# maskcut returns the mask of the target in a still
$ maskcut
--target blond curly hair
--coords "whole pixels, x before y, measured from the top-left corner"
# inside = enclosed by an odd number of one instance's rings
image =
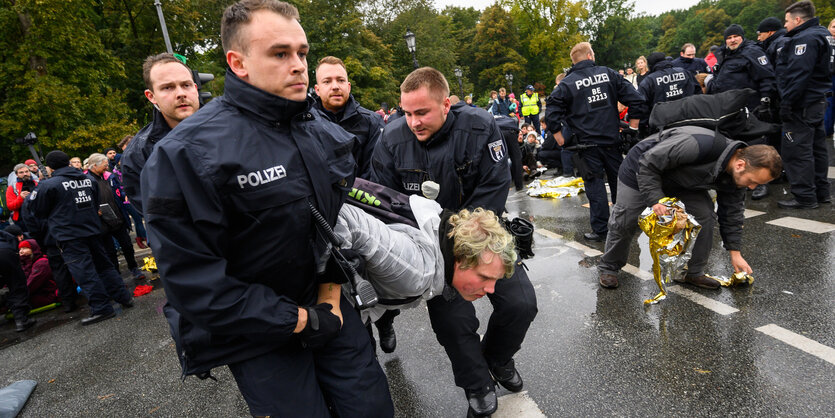
[[[492,258],[484,254],[485,250],[500,256],[505,270],[505,277],[509,277],[513,274],[517,257],[514,238],[503,226],[493,211],[477,208],[471,212],[465,209],[450,217],[449,222],[452,228],[447,237],[454,239],[453,254],[462,270],[473,268],[481,262],[491,263]]]

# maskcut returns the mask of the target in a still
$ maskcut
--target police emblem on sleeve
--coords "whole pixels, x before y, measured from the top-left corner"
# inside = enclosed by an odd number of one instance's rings
[[[30,195],[30,200],[35,200],[35,199],[37,195],[37,190],[33,190]]]
[[[758,62],[762,65],[767,65],[768,63],[767,57],[764,55],[757,58]]]
[[[806,52],[807,46],[807,44],[801,44],[795,46],[795,55],[802,55]]]
[[[503,140],[498,140],[487,144],[487,146],[490,152],[490,155],[494,162],[500,161],[505,155],[505,151],[504,147]]]

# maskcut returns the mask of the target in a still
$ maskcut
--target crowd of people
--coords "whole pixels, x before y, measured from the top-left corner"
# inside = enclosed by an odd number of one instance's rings
[[[500,222],[511,183],[518,189],[544,171],[583,178],[590,208],[588,240],[606,242],[599,269],[601,286],[615,289],[643,208],[667,215],[661,197],[678,196],[703,227],[682,282],[709,289],[719,285],[702,271],[710,251],[715,219],[735,271],[753,271],[740,254],[745,189],[756,189],[754,199],[763,197],[769,183],[785,175],[795,198],[778,202],[783,208],[804,209],[830,202],[824,127],[825,99],[833,87],[832,49],[809,1],[796,2],[786,10],[784,31],[776,18],[765,19],[758,29],[758,44],[747,39],[738,24],[726,28],[725,45],[700,59],[693,44],[683,44],[678,58],[654,51],[620,72],[597,64],[591,44],[582,41],[571,49],[572,68],[559,76],[544,104],[531,84],[518,99],[503,88],[492,92],[485,109],[452,95],[443,73],[428,67],[416,69],[401,83],[398,106],[367,110],[352,95],[347,67],[339,57],[327,56],[316,63],[313,93],[308,92],[307,38],[295,6],[276,0],[242,0],[224,10],[220,34],[228,66],[223,96],[202,105],[191,69],[171,53],[151,55],[142,66],[146,97],[153,106],[153,121],[115,147],[82,159],[56,150],[46,155],[44,168],[32,159],[14,167],[5,192],[11,225],[0,233],[0,266],[18,332],[34,326],[28,310],[60,301],[68,312],[78,308],[77,285],[90,307],[84,326],[114,317],[113,300],[127,308],[134,303],[119,272],[118,247],[134,280],[141,280],[133,245],[152,248],[167,296],[165,312],[185,374],[208,378],[214,368],[228,365],[253,416],[292,414],[303,408],[312,416],[393,416],[393,406],[385,375],[376,359],[376,334],[383,352],[396,351],[395,319],[401,310],[425,299],[432,328],[449,357],[456,385],[463,389],[470,415],[486,417],[497,409],[496,384],[518,393],[524,385],[513,359],[537,313],[536,295],[511,238]],[[695,99],[697,105],[736,116],[766,124],[654,124],[656,104]],[[340,259],[362,259],[384,296],[376,311],[358,312],[341,289],[350,289]],[[482,338],[472,301],[487,295],[494,309]],[[350,199],[362,183],[378,203],[371,209]],[[717,192],[717,213],[707,190]],[[331,234],[344,252],[332,251]],[[390,196],[391,204],[381,204],[375,196]],[[826,121],[831,136],[831,110]]]

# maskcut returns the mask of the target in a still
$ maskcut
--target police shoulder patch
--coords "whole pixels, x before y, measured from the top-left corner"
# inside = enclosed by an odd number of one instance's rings
[[[37,195],[37,190],[33,190],[30,195],[30,200],[35,200],[35,199]]]
[[[800,44],[795,46],[795,55],[802,55],[806,52],[807,46],[807,44]]]
[[[768,64],[768,60],[766,56],[764,55],[759,57],[758,56],[757,61],[762,65],[766,65]]]
[[[487,144],[488,150],[490,155],[494,162],[498,162],[505,157],[505,150],[503,140],[498,140]]]

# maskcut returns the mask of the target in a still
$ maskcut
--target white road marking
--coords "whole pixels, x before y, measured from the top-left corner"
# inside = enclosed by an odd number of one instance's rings
[[[835,225],[828,223],[793,217],[782,217],[765,223],[769,224],[809,232],[821,234],[835,231]]]
[[[833,179],[835,179],[835,167],[829,167],[828,170],[828,178]]]
[[[790,291],[784,290],[781,291],[786,294],[793,295],[794,293]]]
[[[646,281],[654,280],[653,274],[650,272],[642,270],[635,266],[630,264],[626,264],[622,270],[639,278]]]
[[[704,296],[700,294],[680,286],[667,286],[668,293],[674,293],[684,297],[700,305],[721,315],[728,315],[739,311],[738,309]]]
[[[546,237],[556,239],[563,239],[563,235],[562,237],[561,235],[546,229],[535,229],[535,232]]]
[[[534,401],[530,397],[526,391],[505,395],[498,398],[498,409],[492,416],[496,418],[540,418],[546,416]]]
[[[775,324],[769,324],[755,329],[756,330],[821,359],[835,365],[835,349],[828,347],[804,336],[794,333]]]
[[[744,209],[744,218],[748,219],[753,217],[758,216],[765,214],[765,212],[748,209]]]

